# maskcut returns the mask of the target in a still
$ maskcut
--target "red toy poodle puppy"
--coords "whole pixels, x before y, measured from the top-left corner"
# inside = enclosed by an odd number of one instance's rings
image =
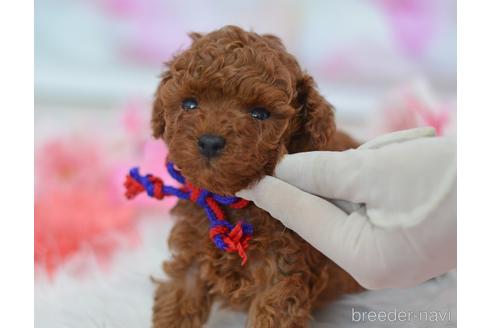
[[[192,45],[169,62],[156,93],[152,118],[153,135],[168,143],[170,159],[191,184],[218,194],[232,195],[273,172],[276,164],[284,154],[320,150],[338,151],[356,147],[357,143],[348,136],[336,131],[333,108],[319,93],[312,78],[302,70],[294,57],[288,53],[279,38],[272,35],[261,35],[233,26],[227,26],[205,35],[191,33]],[[172,211],[177,220],[168,240],[173,257],[164,263],[163,268],[170,280],[158,284],[153,311],[153,327],[200,327],[206,323],[213,302],[217,301],[230,308],[248,311],[248,327],[307,327],[314,308],[343,294],[357,292],[363,290],[351,276],[266,212],[252,204],[242,209],[225,209],[227,218],[233,225],[241,219],[253,225],[254,233],[249,243],[247,263],[243,266],[237,254],[221,251],[210,241],[207,216],[201,207],[182,199]]]

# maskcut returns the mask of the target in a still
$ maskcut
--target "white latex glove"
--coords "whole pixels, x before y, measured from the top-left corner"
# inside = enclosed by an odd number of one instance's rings
[[[363,286],[370,289],[409,287],[456,268],[456,139],[432,137],[433,129],[425,128],[398,132],[378,138],[356,149],[342,152],[311,152],[286,155],[276,167],[275,177],[267,176],[251,189],[239,191],[238,196],[251,200],[298,234],[349,273]]]

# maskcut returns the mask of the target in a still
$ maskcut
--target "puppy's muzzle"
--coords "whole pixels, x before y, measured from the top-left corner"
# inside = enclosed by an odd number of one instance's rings
[[[224,147],[226,143],[225,139],[221,136],[209,134],[206,134],[201,136],[198,140],[198,146],[200,153],[209,159],[216,156],[220,154]]]

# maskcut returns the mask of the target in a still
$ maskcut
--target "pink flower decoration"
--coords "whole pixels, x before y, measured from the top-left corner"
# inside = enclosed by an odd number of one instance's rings
[[[139,240],[135,228],[135,217],[134,212],[130,207],[118,206],[110,200],[105,190],[95,189],[87,185],[80,185],[69,192],[55,189],[48,193],[38,196],[35,202],[34,262],[38,270],[42,268],[49,274],[53,274],[57,267],[82,250],[87,250],[104,264],[109,260],[110,256],[123,240],[134,244]]]
[[[408,109],[415,114],[416,117],[420,118],[424,126],[429,126],[434,127],[435,131],[438,136],[442,135],[444,130],[446,126],[450,120],[450,113],[449,109],[445,105],[441,105],[437,108],[432,109],[428,105],[418,100],[414,95],[408,95],[406,100]]]
[[[100,177],[91,171],[91,167],[98,168],[102,166],[101,155],[96,142],[90,143],[80,137],[70,137],[51,140],[47,143],[36,153],[36,167],[37,187],[42,188],[44,192],[52,187],[59,189],[71,188],[75,184],[97,184]]]
[[[38,270],[42,269],[52,275],[60,265],[79,253],[89,252],[96,255],[102,265],[107,265],[115,249],[126,243],[135,244],[138,240],[136,224],[140,214],[161,214],[169,210],[177,201],[173,196],[160,201],[142,196],[130,202],[124,197],[125,189],[123,184],[130,168],[138,165],[142,171],[161,176],[168,183],[173,183],[164,167],[168,149],[161,140],[155,140],[150,137],[150,117],[149,103],[145,101],[131,100],[124,108],[121,120],[125,136],[116,138],[100,135],[96,137],[87,134],[74,136],[61,136],[50,140],[36,150],[35,185],[35,265]]]
[[[451,133],[452,116],[455,111],[451,105],[443,101],[437,101],[435,97],[427,85],[424,81],[414,81],[414,83],[396,88],[386,100],[382,108],[381,133],[401,130],[424,126],[429,126],[434,128],[438,136],[445,134],[446,132]]]
[[[90,249],[103,263],[122,239],[133,243],[137,241],[137,236],[135,231],[136,213],[134,208],[114,201],[109,189],[110,165],[102,161],[103,154],[95,141],[85,140],[79,137],[65,137],[49,141],[36,152],[35,235],[35,267],[44,269],[52,275],[57,267],[79,251],[83,249]]]

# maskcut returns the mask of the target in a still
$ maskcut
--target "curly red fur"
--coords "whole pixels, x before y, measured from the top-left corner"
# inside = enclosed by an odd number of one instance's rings
[[[153,135],[168,143],[170,160],[176,164],[191,183],[217,193],[230,195],[252,184],[273,171],[276,164],[285,153],[318,150],[342,150],[358,146],[348,135],[336,131],[333,108],[318,92],[312,77],[302,71],[295,58],[287,52],[280,39],[271,35],[261,35],[232,26],[228,26],[205,35],[194,33],[190,35],[193,41],[191,47],[173,58],[168,64],[157,91],[152,116]],[[249,312],[248,327],[307,327],[313,308],[346,293],[357,292],[363,290],[352,277],[294,233],[264,211],[252,204],[244,209],[227,209],[227,217],[233,224],[243,218],[253,224],[255,231],[248,250],[249,263],[243,268],[237,256],[219,250],[209,241],[206,215],[194,204],[181,200],[173,210],[177,221],[170,235],[169,244],[174,256],[162,265],[170,280],[159,285],[155,297],[153,327],[201,327],[206,321],[213,301],[221,301],[225,306]],[[227,142],[221,155],[210,160],[199,154],[197,140],[201,135],[210,133],[222,136]],[[268,120],[258,121],[250,116],[250,109],[255,106],[267,108],[271,115]],[[200,108],[192,111],[181,110],[181,102],[190,96],[197,99]]]

